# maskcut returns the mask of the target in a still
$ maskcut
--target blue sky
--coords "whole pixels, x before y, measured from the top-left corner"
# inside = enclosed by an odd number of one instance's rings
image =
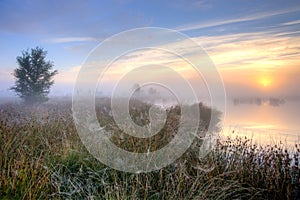
[[[114,1],[50,1],[28,0],[21,1],[11,0],[0,0],[0,87],[1,95],[7,94],[7,88],[13,84],[13,78],[11,74],[16,65],[16,57],[24,50],[38,46],[42,47],[48,51],[48,59],[53,61],[56,69],[61,73],[56,79],[57,85],[53,90],[60,94],[64,93],[61,88],[66,84],[70,90],[73,83],[69,76],[76,76],[76,71],[90,52],[98,43],[114,34],[133,28],[149,26],[168,28],[181,31],[194,39],[201,44],[221,71],[225,84],[235,94],[248,88],[253,92],[268,92],[276,94],[285,94],[287,87],[290,94],[297,92],[299,82],[294,76],[300,74],[299,66],[300,40],[300,1],[292,0],[288,1],[284,0],[261,1],[255,0],[248,1],[234,0],[193,0],[155,1],[120,0]],[[254,80],[265,85],[276,81],[275,92],[261,88],[253,83],[248,85],[245,80]],[[242,55],[242,60],[236,58],[241,55],[235,53],[244,49],[249,51]],[[232,81],[233,76],[245,77]],[[275,77],[282,72],[282,78]],[[274,71],[264,73],[270,69]],[[236,73],[236,69],[242,71]],[[232,59],[224,62],[227,58]]]

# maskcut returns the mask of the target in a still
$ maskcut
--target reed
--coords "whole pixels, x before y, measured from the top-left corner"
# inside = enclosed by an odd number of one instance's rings
[[[120,172],[105,166],[90,155],[82,144],[78,136],[73,122],[70,102],[53,102],[37,106],[25,107],[19,104],[6,104],[0,106],[0,195],[2,199],[38,199],[42,198],[65,199],[298,199],[300,195],[300,166],[299,162],[300,156],[299,144],[295,144],[295,149],[291,152],[286,150],[283,144],[271,146],[259,146],[249,139],[245,138],[228,138],[220,140],[211,152],[204,158],[199,158],[199,146],[202,142],[197,140],[185,154],[175,162],[167,167],[153,172],[135,174]],[[142,152],[160,148],[172,139],[178,123],[178,118],[181,110],[177,107],[173,107],[168,110],[168,117],[164,129],[151,139],[151,143],[147,140],[138,140],[123,133],[114,123],[103,104],[99,104],[96,108],[100,124],[111,124],[107,128],[113,131],[112,141],[121,147],[131,151]],[[141,113],[146,113],[150,106],[146,103],[134,102],[135,108],[131,110],[132,118],[140,123],[147,123],[148,118],[147,114],[140,120]],[[205,131],[205,123],[208,123],[209,116],[205,117],[199,129],[199,135]],[[200,108],[209,114],[213,111],[199,103]]]

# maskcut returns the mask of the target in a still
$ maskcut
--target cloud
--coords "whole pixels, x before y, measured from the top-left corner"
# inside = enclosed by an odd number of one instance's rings
[[[242,88],[251,88],[251,91],[255,91],[261,87],[258,80],[265,76],[274,76],[274,87],[283,87],[277,92],[284,91],[290,91],[291,85],[295,85],[293,74],[299,74],[300,70],[298,67],[300,63],[300,35],[292,35],[287,32],[282,32],[279,34],[275,31],[266,31],[263,32],[231,34],[222,36],[196,37],[192,39],[200,44],[207,52],[221,74],[226,84],[238,91],[249,91]],[[172,49],[180,55],[189,55],[189,58],[201,60],[200,55],[197,55],[195,49],[191,47],[187,41],[183,41],[166,44],[163,44],[155,49],[147,49],[130,53],[115,61],[107,70],[102,80],[108,82],[113,82],[119,80],[125,75],[134,69],[135,67],[148,65],[157,66],[161,65],[170,67],[187,79],[193,80],[197,78],[194,70],[177,55],[163,49]],[[68,71],[63,73],[61,79],[65,81],[76,81],[70,77],[75,77],[79,69],[78,67],[74,72]],[[163,71],[157,70],[153,68],[153,76],[172,81],[168,74]],[[97,67],[102,66],[101,63],[92,63],[91,71],[86,71],[88,77],[94,74],[93,70],[97,69]],[[140,76],[136,76],[136,80],[145,76],[145,74],[140,74]],[[156,72],[159,72],[157,76]]]
[[[193,39],[204,47],[219,70],[225,84],[228,96],[241,96],[246,95],[250,96],[257,95],[290,95],[299,94],[298,88],[300,87],[300,84],[296,76],[300,74],[299,64],[300,66],[300,34],[287,34],[290,32],[282,32],[279,34],[276,32],[267,31],[269,32],[243,33],[219,36],[199,37]],[[270,78],[272,81],[271,85],[267,88],[263,87],[260,80],[265,78]]]
[[[281,10],[272,12],[264,13],[257,13],[249,16],[238,18],[229,19],[225,20],[216,21],[205,23],[198,23],[188,24],[175,28],[176,30],[181,31],[188,31],[201,29],[206,28],[214,27],[218,26],[231,24],[245,22],[257,20],[261,19],[275,16],[289,13],[293,12],[300,11],[300,7],[297,7],[292,9],[286,10]]]
[[[44,41],[51,43],[64,43],[79,42],[88,42],[95,41],[98,39],[91,37],[60,37],[56,38],[47,39]]]
[[[236,34],[224,36],[198,37],[194,39],[207,50],[209,54],[220,70],[225,70],[244,69],[246,68],[254,70],[263,69],[275,69],[279,67],[283,67],[292,65],[291,60],[299,59],[300,57],[299,51],[300,47],[300,36],[291,36],[287,35],[277,36],[278,35],[265,32],[250,33]]]
[[[54,78],[55,83],[60,84],[74,84],[78,73],[81,67],[82,66],[73,66],[68,69],[64,70],[63,69],[59,70],[59,72]]]
[[[300,20],[294,20],[296,21],[285,22],[287,23],[282,23],[282,25],[291,25],[300,24]]]

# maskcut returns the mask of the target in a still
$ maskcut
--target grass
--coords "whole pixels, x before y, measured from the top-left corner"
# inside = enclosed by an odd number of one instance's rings
[[[165,168],[149,173],[134,174],[116,171],[102,164],[90,155],[82,144],[78,136],[73,122],[70,102],[54,102],[32,107],[25,107],[20,104],[6,104],[0,106],[0,199],[138,199],[299,199],[300,193],[299,161],[300,157],[299,144],[295,144],[295,151],[288,152],[282,144],[271,146],[258,146],[249,139],[245,138],[227,138],[219,141],[211,153],[204,158],[199,158],[199,145],[201,141],[196,140],[189,150],[177,161]],[[128,150],[143,152],[150,148],[151,151],[162,147],[171,139],[174,133],[180,112],[178,107],[169,108],[166,124],[161,132],[149,140],[139,140],[125,134],[115,126],[112,119],[107,113],[107,109],[103,109],[103,103],[96,108],[100,124],[111,124],[107,128],[114,131],[112,141],[119,146]],[[147,114],[143,117],[144,121],[138,118],[141,112],[146,113],[149,105],[139,102],[134,102],[135,109],[131,110],[132,118],[142,124],[147,123]],[[210,117],[210,109],[199,103],[201,111],[207,113],[202,116],[202,122],[199,128],[199,134],[203,133]]]

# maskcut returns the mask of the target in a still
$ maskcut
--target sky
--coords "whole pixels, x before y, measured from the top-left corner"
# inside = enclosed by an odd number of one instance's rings
[[[146,1],[142,0],[82,1],[54,1],[26,0],[22,1],[12,0],[0,0],[0,96],[12,95],[8,88],[14,84],[13,70],[17,67],[16,58],[24,50],[39,46],[48,51],[47,59],[53,61],[54,67],[60,73],[54,77],[55,83],[51,91],[51,95],[71,95],[78,72],[92,50],[100,43],[112,36],[128,29],[147,27],[158,27],[176,30],[186,35],[202,47],[216,66],[224,83],[228,97],[253,96],[300,96],[300,82],[298,78],[300,74],[300,1],[296,0],[269,0],[263,1],[253,0],[249,1],[231,0],[200,0]],[[144,52],[139,59],[150,59],[153,52]],[[117,69],[122,71],[125,67],[121,63]],[[119,78],[111,76],[111,81]],[[173,59],[172,56],[168,56],[169,61]]]

